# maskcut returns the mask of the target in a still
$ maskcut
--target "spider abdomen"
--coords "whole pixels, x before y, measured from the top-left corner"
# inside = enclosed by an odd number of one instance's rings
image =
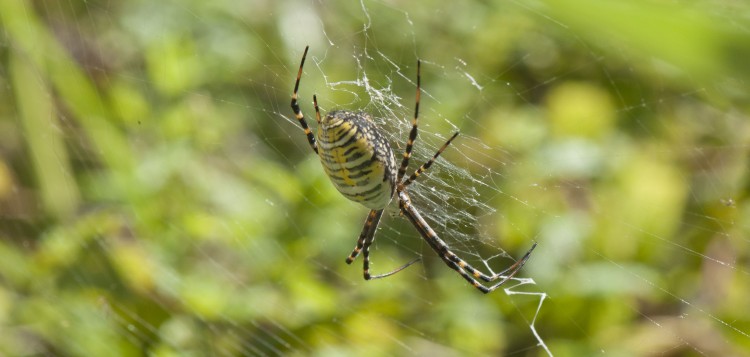
[[[318,128],[318,153],[322,164],[326,173],[338,191],[348,199],[360,203],[369,209],[383,209],[390,201],[394,194],[396,174],[396,164],[391,147],[367,113],[338,110],[330,112],[322,119]]]

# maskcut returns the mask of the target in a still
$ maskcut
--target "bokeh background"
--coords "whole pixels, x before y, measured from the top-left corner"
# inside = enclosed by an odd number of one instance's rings
[[[358,355],[504,355],[523,356],[746,355],[750,353],[749,178],[750,5],[737,1],[486,1],[466,3],[443,1],[236,1],[0,0],[0,354],[11,356]],[[423,59],[423,159],[455,129],[463,133],[421,187],[453,188],[440,202],[423,195],[421,208],[449,242],[475,264],[501,269],[536,241],[540,244],[519,277],[535,282],[481,295],[442,264],[394,209],[386,218],[373,251],[375,269],[384,271],[420,255],[424,261],[390,278],[364,283],[359,260],[350,267],[342,262],[352,249],[367,211],[341,197],[330,185],[287,106],[303,46],[312,46],[301,90],[303,109],[311,115],[310,97],[317,92],[325,109],[341,106],[385,113],[378,120],[395,140],[404,140],[414,99],[414,62]],[[450,233],[484,238],[451,241]],[[438,224],[458,217],[459,228]]]

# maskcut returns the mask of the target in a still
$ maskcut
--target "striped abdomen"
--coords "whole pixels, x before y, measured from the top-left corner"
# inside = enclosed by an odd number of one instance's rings
[[[351,200],[358,202],[371,209],[383,209],[390,201],[395,190],[396,167],[391,147],[367,114],[362,112],[356,113],[342,110],[329,112],[321,121],[318,127],[318,153],[325,171],[338,191]]]

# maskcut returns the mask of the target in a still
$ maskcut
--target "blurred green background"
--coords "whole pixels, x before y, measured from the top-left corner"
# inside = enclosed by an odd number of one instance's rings
[[[750,5],[735,1],[489,1],[466,3],[443,1],[110,1],[0,0],[0,354],[91,356],[140,355],[498,355],[531,356],[746,355],[750,352],[749,177]],[[300,95],[309,118],[312,93],[320,94],[322,107],[362,108],[401,116],[381,119],[402,147],[414,99],[414,62],[423,59],[423,158],[456,128],[463,133],[422,187],[463,177],[494,211],[474,212],[458,182],[446,212],[429,202],[421,207],[437,223],[452,211],[481,216],[461,228],[491,239],[487,242],[454,242],[463,252],[486,257],[508,252],[489,263],[497,271],[522,255],[534,240],[540,245],[519,276],[536,282],[511,289],[532,294],[478,293],[438,260],[412,228],[394,213],[387,217],[372,256],[378,273],[423,254],[424,262],[385,280],[363,282],[360,257],[351,267],[343,263],[354,244],[367,211],[341,197],[330,185],[288,106],[294,79],[304,45],[311,46]],[[404,107],[374,97],[383,88]]]

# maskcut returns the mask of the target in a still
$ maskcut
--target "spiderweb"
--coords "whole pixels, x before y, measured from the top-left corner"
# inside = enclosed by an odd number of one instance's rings
[[[10,0],[1,3],[0,72],[0,293],[0,353],[60,355],[310,355],[474,355],[741,355],[750,348],[747,194],[748,123],[746,69],[734,59],[747,56],[748,12],[744,5],[717,1],[684,10],[644,1],[622,6],[587,0],[573,7],[552,1],[458,5],[450,3],[255,1],[242,3],[223,1],[37,2]],[[389,278],[363,282],[360,256],[350,267],[343,262],[353,247],[368,210],[342,198],[329,183],[288,105],[302,50],[311,47],[299,91],[301,107],[314,131],[313,93],[318,96],[322,111],[349,109],[370,112],[400,157],[414,112],[417,58],[423,62],[419,134],[409,170],[428,160],[454,131],[461,133],[427,173],[408,189],[414,205],[456,254],[484,272],[501,271],[523,255],[535,241],[540,244],[517,277],[490,295],[481,295],[444,264],[391,203],[371,247],[372,272],[381,274],[417,257],[423,261]]]

